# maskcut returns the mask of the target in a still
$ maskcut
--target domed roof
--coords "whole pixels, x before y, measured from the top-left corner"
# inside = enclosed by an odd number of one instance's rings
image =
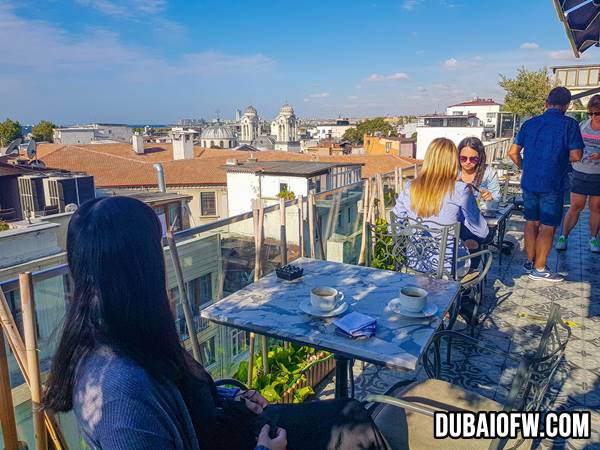
[[[257,111],[254,107],[250,105],[245,110],[245,115],[257,115]]]
[[[229,139],[236,139],[231,129],[226,125],[217,122],[217,124],[210,126],[203,130],[201,135],[201,139],[210,139],[214,140]]]
[[[280,110],[280,114],[289,115],[293,115],[294,113],[294,112],[293,108],[287,103],[283,105]]]

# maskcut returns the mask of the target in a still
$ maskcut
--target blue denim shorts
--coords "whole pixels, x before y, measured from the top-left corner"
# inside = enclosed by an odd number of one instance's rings
[[[562,220],[564,201],[564,192],[538,193],[523,191],[524,211],[525,219],[529,221],[540,221],[541,224],[555,227],[559,226]]]

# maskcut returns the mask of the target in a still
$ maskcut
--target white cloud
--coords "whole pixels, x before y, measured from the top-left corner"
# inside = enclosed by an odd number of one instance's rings
[[[420,92],[425,92],[428,90],[424,87],[422,86],[418,86],[420,87],[417,87],[417,91]]]
[[[375,73],[371,74],[366,80],[372,82],[379,82],[388,80],[391,81],[398,81],[405,80],[409,79],[408,75],[403,72],[398,72],[388,75],[384,75]]]
[[[395,81],[402,80],[406,80],[409,78],[407,74],[403,72],[397,72],[393,74],[386,77],[386,79],[391,80],[397,80]]]
[[[574,61],[578,60],[576,59],[574,55],[572,50],[559,50],[555,51],[552,51],[548,53],[549,58],[553,60]],[[586,59],[589,57],[585,54],[583,54],[580,59]]]
[[[376,82],[385,80],[385,76],[379,74],[373,73],[365,80],[367,81]]]
[[[321,92],[319,93],[313,93],[309,94],[309,97],[312,98],[325,98],[330,96],[330,93],[328,92]]]
[[[521,44],[520,48],[523,49],[537,49],[540,47],[539,44],[538,44],[534,42],[526,42],[522,44]]]
[[[112,0],[76,0],[79,4],[93,8],[104,14],[117,17],[131,17],[140,14],[149,14],[153,15],[160,14],[165,11],[167,4],[167,0],[122,0],[118,1]]]
[[[359,99],[359,97],[355,95],[351,95],[347,97],[350,100],[355,100]]]
[[[455,68],[459,66],[459,62],[458,60],[454,58],[451,58],[444,61],[444,67],[449,68]]]
[[[403,9],[408,10],[412,10],[413,9],[420,4],[422,0],[404,0],[401,6],[402,8]]]

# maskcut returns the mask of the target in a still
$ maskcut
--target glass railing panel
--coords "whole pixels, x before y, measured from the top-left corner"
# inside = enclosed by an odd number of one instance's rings
[[[316,218],[315,222],[316,236],[316,249],[317,257],[332,261],[356,264],[358,260],[362,230],[363,186],[361,182],[331,191],[316,196]]]

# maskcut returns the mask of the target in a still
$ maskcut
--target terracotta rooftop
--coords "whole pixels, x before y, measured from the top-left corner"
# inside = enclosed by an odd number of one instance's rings
[[[492,99],[477,99],[469,101],[468,101],[457,104],[455,104],[448,107],[465,106],[492,106],[496,105],[500,106],[502,105],[496,102]]]
[[[129,144],[104,144],[76,145],[39,144],[38,149],[38,156],[48,167],[88,173],[94,177],[96,186],[102,188],[153,186],[157,184],[154,163],[162,163],[164,170],[166,183],[171,186],[226,185],[226,172],[223,167],[228,159],[235,158],[241,161],[246,161],[250,155],[248,151],[240,151],[194,147],[195,158],[187,160],[172,160],[172,146],[168,144],[150,144],[146,146],[146,154],[136,155]],[[391,155],[347,155],[314,157],[310,155],[277,151],[263,151],[252,154],[260,161],[314,161],[329,163],[363,164],[362,175],[366,177],[393,171],[397,167],[408,167],[414,165],[417,160]]]

